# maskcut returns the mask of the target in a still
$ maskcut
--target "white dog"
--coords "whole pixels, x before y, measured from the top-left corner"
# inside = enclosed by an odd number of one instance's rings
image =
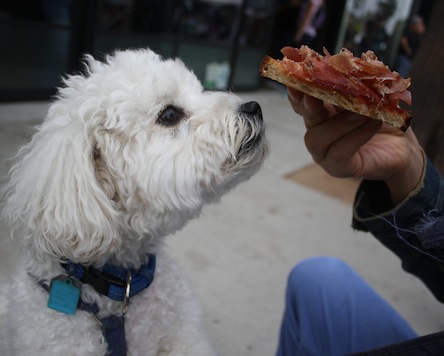
[[[25,249],[25,266],[10,291],[9,318],[11,348],[21,355],[136,355],[212,355],[213,351],[202,329],[199,308],[184,277],[174,263],[165,255],[163,238],[181,228],[191,219],[197,217],[205,203],[218,201],[220,196],[257,172],[267,152],[261,110],[256,102],[242,103],[235,94],[204,91],[199,81],[179,60],[164,60],[150,50],[116,52],[103,63],[87,56],[84,75],[68,76],[45,120],[30,142],[19,153],[5,189],[6,216],[16,227],[14,234],[23,241]]]

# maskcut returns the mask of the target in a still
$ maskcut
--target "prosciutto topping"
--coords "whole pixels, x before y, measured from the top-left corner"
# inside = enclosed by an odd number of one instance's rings
[[[285,47],[281,50],[284,56],[282,62],[289,74],[309,82],[320,87],[334,91],[340,91],[379,106],[399,107],[400,100],[410,106],[412,100],[411,93],[407,89],[410,85],[410,79],[404,79],[397,72],[393,72],[383,62],[379,61],[373,51],[368,51],[362,54],[361,58],[356,57],[347,49],[343,48],[338,54],[332,55],[325,49],[323,56],[307,46],[301,46],[301,48]]]

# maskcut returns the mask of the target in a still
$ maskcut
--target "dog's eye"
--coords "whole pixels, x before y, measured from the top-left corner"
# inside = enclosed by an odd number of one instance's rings
[[[183,110],[177,107],[173,106],[168,106],[160,113],[158,117],[157,122],[158,123],[165,126],[174,126],[178,124],[184,117],[185,115]]]

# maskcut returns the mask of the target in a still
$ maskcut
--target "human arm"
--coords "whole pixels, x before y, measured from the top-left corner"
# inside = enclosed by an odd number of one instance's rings
[[[413,274],[420,278],[440,302],[444,303],[444,182],[441,176],[430,160],[426,160],[425,168],[419,185],[403,199],[401,203],[394,205],[387,194],[388,188],[385,182],[363,180],[357,192],[354,204],[353,215],[353,227],[358,230],[371,232],[381,243],[397,255],[401,259],[403,270]]]
[[[308,0],[305,7],[303,5],[304,11],[297,26],[297,29],[294,38],[295,43],[300,43],[303,37],[305,29],[310,25],[317,10],[319,9],[320,5],[317,0]]]
[[[289,100],[294,110],[303,116],[307,129],[305,137],[306,145],[314,160],[331,175],[338,177],[361,177],[363,181],[358,191],[354,207],[353,226],[357,229],[370,232],[382,243],[400,257],[404,269],[420,278],[428,287],[439,301],[444,302],[444,240],[442,236],[440,240],[443,245],[430,247],[425,240],[431,235],[416,231],[423,225],[425,214],[432,211],[439,217],[443,216],[444,204],[444,183],[441,177],[430,161],[426,161],[422,150],[411,129],[404,133],[358,115],[343,111],[299,92],[289,89]],[[444,227],[441,234],[444,236]]]

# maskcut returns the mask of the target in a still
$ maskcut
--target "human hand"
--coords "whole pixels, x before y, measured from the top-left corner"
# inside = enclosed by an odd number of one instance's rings
[[[313,158],[326,172],[336,177],[358,177],[373,180],[382,180],[386,182],[390,190],[394,204],[398,203],[417,187],[422,175],[424,164],[424,156],[421,148],[411,128],[405,133],[388,125],[342,109],[302,93],[289,87],[288,94],[289,100],[295,112],[303,117],[307,130],[305,137],[305,144]]]

